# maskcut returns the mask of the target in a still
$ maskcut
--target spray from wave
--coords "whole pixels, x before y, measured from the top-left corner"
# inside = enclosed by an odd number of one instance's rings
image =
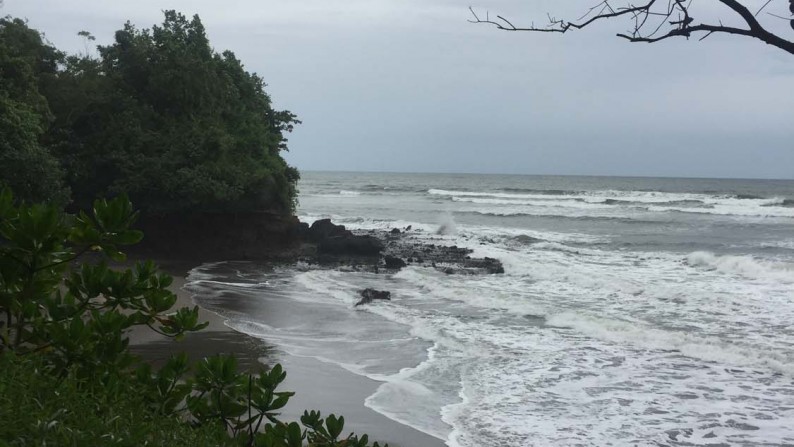
[[[696,251],[687,256],[686,261],[690,266],[697,267],[704,267],[710,270],[714,270],[725,273],[739,275],[747,278],[763,280],[773,280],[785,283],[794,283],[794,265],[781,262],[777,263],[757,259],[750,256],[743,256],[727,255],[719,256],[709,252],[701,251]]]
[[[443,215],[440,221],[438,229],[436,230],[436,234],[441,235],[452,235],[456,234],[457,230],[456,224],[453,215],[448,213],[448,214]]]

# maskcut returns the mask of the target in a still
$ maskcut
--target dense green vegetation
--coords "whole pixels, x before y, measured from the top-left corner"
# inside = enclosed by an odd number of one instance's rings
[[[40,92],[38,83],[55,75],[58,62],[63,56],[51,47],[42,44],[39,34],[27,28],[23,21],[16,19],[0,19],[0,182],[12,187],[19,197],[26,200],[51,199],[62,203],[66,201],[68,193],[63,184],[63,174],[58,162],[45,147],[40,146],[40,141],[52,117],[46,98]]]
[[[255,374],[238,371],[234,356],[215,356],[190,365],[186,355],[175,356],[157,370],[129,352],[129,332],[140,325],[177,340],[207,325],[198,321],[198,307],[172,310],[177,298],[168,288],[172,280],[147,261],[130,268],[110,267],[126,261],[123,248],[139,242],[144,235],[131,227],[136,219],[129,196],[146,212],[178,213],[184,211],[293,211],[298,173],[279,156],[286,147],[285,135],[297,121],[290,112],[274,110],[261,78],[246,71],[232,52],[215,53],[200,21],[168,10],[163,25],[141,30],[128,23],[116,33],[114,44],[98,47],[98,56],[64,54],[45,42],[40,33],[18,19],[0,18],[0,445],[113,445],[315,447],[368,447],[367,436],[343,435],[344,418],[306,411],[299,422],[281,421],[278,412],[294,393],[278,390],[286,375],[279,365]],[[91,34],[79,32],[89,42]]]
[[[141,209],[164,212],[188,210],[215,211],[266,210],[288,212],[294,207],[298,174],[279,154],[287,148],[284,136],[297,121],[291,112],[274,110],[261,78],[247,71],[229,50],[219,54],[212,49],[200,19],[166,11],[163,25],[141,30],[129,23],[116,33],[114,44],[98,47],[98,56],[66,55],[43,41],[40,34],[18,19],[0,18],[0,181],[11,187],[21,199],[66,201],[70,191],[74,209],[87,209],[95,198],[128,194]]]
[[[149,445],[183,447],[233,445],[227,436],[210,426],[192,428],[177,418],[163,417],[152,411],[148,411],[148,402],[130,383],[124,383],[112,390],[107,389],[104,384],[87,380],[70,371],[61,377],[52,373],[50,366],[40,358],[1,355],[0,363],[0,445],[19,446],[138,446]]]
[[[323,419],[318,412],[305,412],[299,423],[280,421],[278,412],[294,393],[277,391],[286,376],[279,365],[254,375],[238,371],[234,356],[208,357],[191,366],[185,354],[173,357],[158,371],[133,356],[128,349],[128,331],[135,326],[147,326],[160,333],[178,339],[207,325],[198,321],[198,307],[172,310],[177,298],[168,288],[172,280],[150,262],[139,263],[132,269],[112,269],[107,261],[124,261],[123,247],[140,241],[142,233],[130,228],[137,216],[126,196],[94,202],[92,214],[66,215],[55,204],[15,205],[9,189],[0,190],[0,441],[0,445],[221,445],[275,447],[368,447],[367,436],[343,435],[344,418],[331,415]],[[91,254],[90,262],[80,262],[84,255]]]

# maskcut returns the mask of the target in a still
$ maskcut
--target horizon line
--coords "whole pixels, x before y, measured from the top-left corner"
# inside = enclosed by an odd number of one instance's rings
[[[653,179],[676,179],[699,180],[750,180],[773,181],[794,181],[794,177],[790,178],[775,178],[769,177],[765,178],[751,177],[710,177],[688,176],[660,175],[621,175],[599,174],[547,174],[513,173],[475,172],[455,172],[449,171],[445,172],[431,171],[392,171],[384,170],[380,171],[370,170],[346,170],[324,169],[298,169],[299,172],[334,173],[384,174],[424,174],[431,175],[435,174],[440,175],[475,175],[508,176],[547,177],[586,177],[609,178]]]

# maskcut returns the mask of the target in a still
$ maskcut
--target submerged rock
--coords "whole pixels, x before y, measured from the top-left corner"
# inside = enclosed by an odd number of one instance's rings
[[[503,265],[499,260],[493,258],[485,257],[483,258],[467,258],[463,263],[464,268],[478,270],[488,274],[501,274],[505,273]]]
[[[370,303],[374,300],[390,300],[390,295],[391,295],[389,291],[381,291],[370,288],[368,288],[361,291],[360,294],[362,297],[362,299],[354,305],[357,306]]]
[[[386,255],[384,259],[385,263],[385,267],[389,269],[395,269],[399,270],[407,265],[404,260],[396,256]]]
[[[537,243],[543,241],[540,239],[536,238],[523,234],[519,235],[518,235],[513,238],[516,242],[523,244],[532,244]]]

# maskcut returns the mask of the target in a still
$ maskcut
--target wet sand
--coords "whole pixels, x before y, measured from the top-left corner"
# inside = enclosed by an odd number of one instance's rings
[[[177,342],[157,334],[147,328],[138,328],[130,334],[131,351],[154,364],[161,364],[175,353],[187,352],[192,361],[222,353],[232,353],[237,356],[240,366],[249,370],[255,370],[280,362],[287,372],[287,377],[281,389],[297,392],[281,415],[284,420],[298,420],[304,410],[320,410],[324,416],[332,413],[345,416],[345,433],[368,434],[371,442],[387,443],[393,447],[440,447],[445,445],[444,441],[394,421],[364,406],[365,398],[374,393],[380,383],[370,379],[353,374],[335,365],[324,363],[316,359],[291,356],[270,346],[266,342],[235,331],[226,326],[224,317],[200,307],[200,321],[208,321],[209,325],[205,330],[187,335],[184,340]],[[178,297],[175,307],[196,306],[192,294],[184,289],[188,270],[194,266],[183,262],[158,262],[162,269],[174,277],[174,281],[170,288]]]

